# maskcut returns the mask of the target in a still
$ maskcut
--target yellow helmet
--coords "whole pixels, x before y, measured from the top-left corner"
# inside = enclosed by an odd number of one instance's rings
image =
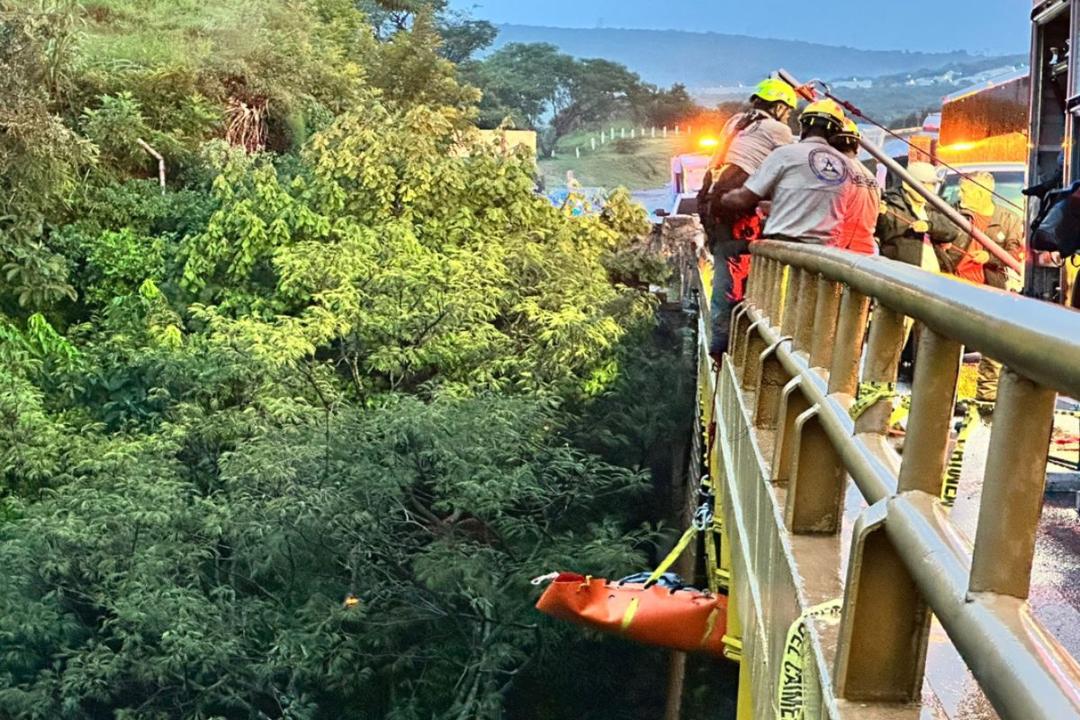
[[[797,105],[797,96],[793,87],[784,81],[777,78],[767,78],[756,86],[753,96],[768,102],[780,102],[788,106],[794,110]]]
[[[993,195],[995,188],[995,180],[992,174],[985,172],[978,172],[960,179],[960,201],[961,207],[982,216],[992,216],[996,210]]]
[[[842,128],[847,119],[843,109],[838,103],[830,99],[824,99],[812,103],[805,108],[800,117],[800,122],[807,124],[819,119],[823,120],[832,125],[838,130]]]
[[[844,121],[841,131],[837,135],[837,137],[846,137],[851,138],[857,141],[861,139],[861,132],[854,120],[849,118]]]

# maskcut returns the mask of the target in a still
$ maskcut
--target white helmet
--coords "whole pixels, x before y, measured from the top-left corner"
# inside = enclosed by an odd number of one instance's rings
[[[940,182],[937,170],[930,164],[925,162],[912,162],[908,168],[908,172],[915,180],[921,184],[926,185],[936,184]]]

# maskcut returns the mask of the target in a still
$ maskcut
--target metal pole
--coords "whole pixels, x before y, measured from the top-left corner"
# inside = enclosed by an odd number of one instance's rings
[[[904,167],[865,139],[860,139],[862,148],[926,199],[929,204],[942,213],[959,228],[976,240],[991,254],[997,258],[1000,262],[1021,274],[1025,272],[1024,265],[981,231],[976,228],[960,213],[942,198],[928,189],[912,177]],[[779,77],[797,89],[802,84],[785,70],[778,70]]]

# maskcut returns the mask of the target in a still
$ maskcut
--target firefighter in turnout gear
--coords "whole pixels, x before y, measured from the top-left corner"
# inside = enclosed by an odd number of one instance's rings
[[[876,231],[882,256],[933,271],[941,269],[932,247],[950,242],[954,236],[951,223],[945,216],[926,202],[925,198],[905,182],[901,188],[889,190],[883,196]],[[939,182],[937,171],[929,163],[915,162],[908,169],[912,176],[921,184],[932,192],[937,193]]]
[[[1024,260],[1024,234],[1023,221],[1017,213],[999,206],[994,200],[995,180],[991,173],[982,172],[960,179],[960,197],[956,207],[976,228],[1018,260]],[[954,228],[952,242],[940,247],[939,255],[943,269],[970,282],[1006,290],[1010,288],[1010,270],[970,236]],[[990,411],[995,403],[1002,365],[985,355],[979,364],[976,400],[984,413]]]
[[[718,150],[712,161],[699,197],[699,210],[714,258],[714,273],[712,307],[713,330],[711,353],[718,361],[727,350],[730,319],[733,306],[742,300],[742,291],[749,268],[748,243],[758,237],[760,222],[753,211],[733,212],[723,209],[719,200],[725,193],[742,185],[776,148],[792,143],[794,138],[787,121],[797,104],[796,90],[782,80],[770,78],[760,83],[755,90],[747,110],[732,117],[723,129]]]

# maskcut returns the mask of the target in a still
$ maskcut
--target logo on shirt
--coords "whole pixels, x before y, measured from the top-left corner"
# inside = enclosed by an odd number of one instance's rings
[[[820,181],[829,185],[841,185],[848,179],[848,170],[847,165],[843,158],[828,150],[822,149],[815,149],[809,155],[809,164],[813,173]]]

